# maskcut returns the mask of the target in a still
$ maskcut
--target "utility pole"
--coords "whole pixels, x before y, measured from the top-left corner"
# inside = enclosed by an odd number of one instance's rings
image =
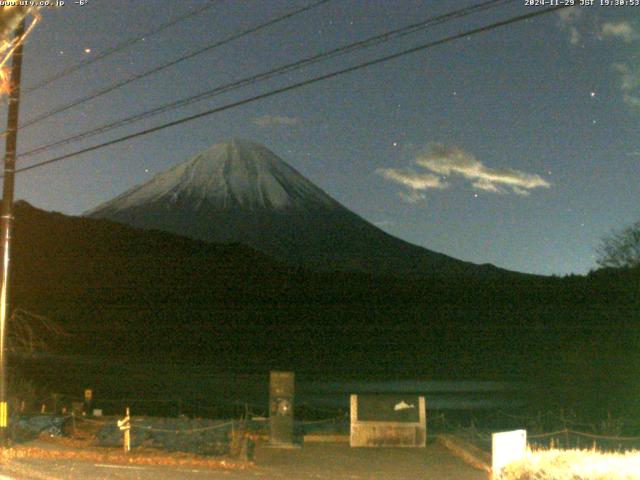
[[[13,53],[11,70],[5,155],[2,205],[1,212],[1,234],[0,239],[2,250],[2,265],[0,295],[0,441],[2,446],[6,446],[8,438],[7,368],[6,361],[6,342],[7,324],[10,317],[9,292],[10,270],[10,250],[14,220],[13,209],[18,122],[23,44],[21,42]],[[19,42],[25,31],[25,22],[23,18],[14,34],[14,38]]]

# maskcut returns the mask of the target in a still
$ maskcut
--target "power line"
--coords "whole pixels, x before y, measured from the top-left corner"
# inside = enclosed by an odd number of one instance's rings
[[[355,71],[402,57],[406,55],[433,48],[437,46],[477,34],[487,32],[505,26],[523,21],[562,9],[567,6],[554,6],[517,16],[482,27],[477,28],[404,50],[353,66],[296,83],[222,106],[138,132],[50,159],[17,169],[16,173],[27,171],[58,162],[93,151],[140,137],[165,129],[224,111],[316,83],[350,73]]]
[[[169,62],[128,78],[105,88],[40,115],[19,126],[22,128],[26,128],[40,122],[45,119],[73,108],[104,95],[131,83],[146,77],[160,72],[186,60],[193,58],[201,54],[263,29],[274,25],[285,20],[329,2],[333,0],[318,0],[306,6],[290,12],[276,18],[253,27],[231,35],[219,41]]]
[[[215,3],[219,3],[221,0],[208,0],[208,4],[187,13],[146,32],[134,38],[128,39],[101,53],[89,59],[87,59],[69,67],[47,78],[24,90],[24,95],[40,89],[83,68],[106,58],[167,29],[183,21],[200,14],[213,7]]]
[[[22,158],[47,151],[53,148],[91,137],[168,111],[183,107],[249,85],[306,67],[312,64],[395,39],[408,35],[432,26],[444,23],[508,3],[511,3],[516,0],[490,0],[480,4],[426,19],[420,22],[367,38],[363,40],[317,54],[277,68],[236,81],[219,86],[199,94],[190,96],[158,107],[151,110],[115,121],[108,124],[85,131],[64,139],[40,146],[20,154]]]

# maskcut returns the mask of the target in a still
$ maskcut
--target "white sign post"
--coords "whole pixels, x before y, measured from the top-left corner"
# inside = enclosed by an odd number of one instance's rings
[[[516,431],[492,433],[492,475],[494,479],[498,479],[504,467],[513,462],[523,459],[526,455],[527,443],[526,430],[516,430]]]
[[[121,420],[117,420],[117,425],[123,433],[123,445],[125,454],[130,452],[131,448],[131,436],[130,432],[131,428],[130,415],[130,411],[129,407],[126,407],[126,413],[125,417]]]

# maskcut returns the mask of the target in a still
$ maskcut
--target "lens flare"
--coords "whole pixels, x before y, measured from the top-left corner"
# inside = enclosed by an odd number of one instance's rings
[[[8,95],[10,88],[10,71],[8,67],[2,67],[0,70],[0,96]]]
[[[5,6],[0,9],[0,97],[10,92],[10,76],[9,69],[5,66],[17,47],[24,42],[40,19],[40,15],[37,8],[33,7],[13,6]],[[33,15],[33,19],[23,35],[15,38],[11,38],[14,31],[22,20],[29,14]]]

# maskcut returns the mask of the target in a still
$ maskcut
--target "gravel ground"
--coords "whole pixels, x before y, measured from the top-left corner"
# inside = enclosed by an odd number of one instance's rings
[[[242,470],[193,468],[184,466],[166,467],[108,464],[66,459],[18,458],[0,466],[0,480],[14,479],[19,480],[83,480],[88,479],[105,480],[109,479],[146,480],[182,480],[219,479],[242,480],[270,479],[279,480],[289,479],[294,480],[382,479],[461,480],[486,480],[486,473],[472,468],[453,456],[442,445],[432,444],[423,449],[352,449],[346,444],[313,444],[309,443],[298,449],[275,449],[260,445],[256,451],[254,464]]]

